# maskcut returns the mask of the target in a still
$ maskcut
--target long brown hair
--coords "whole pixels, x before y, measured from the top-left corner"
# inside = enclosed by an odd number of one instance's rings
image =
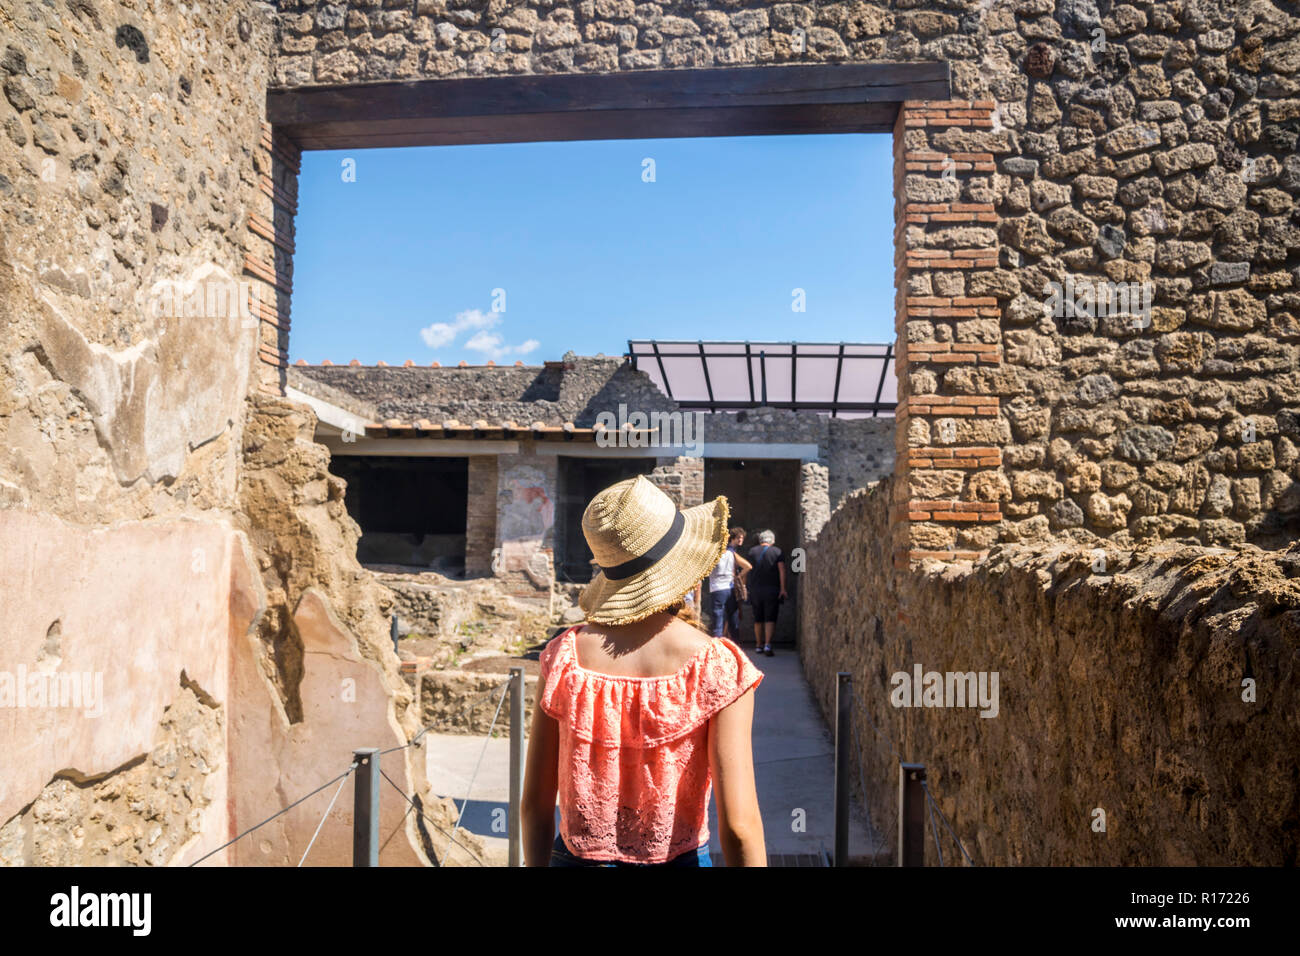
[[[701,631],[704,632],[704,628],[701,620],[698,611],[692,607],[688,608],[684,600],[664,609],[664,612],[671,614]]]

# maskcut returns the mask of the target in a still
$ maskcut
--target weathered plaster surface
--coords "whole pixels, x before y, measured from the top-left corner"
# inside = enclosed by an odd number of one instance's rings
[[[109,528],[83,528],[48,516],[10,509],[0,511],[0,582],[0,673],[45,671],[65,675],[98,675],[103,685],[98,717],[88,708],[0,706],[0,824],[21,810],[57,775],[82,780],[109,773],[154,750],[155,735],[166,710],[182,693],[182,675],[222,708],[227,698],[227,614],[233,529],[217,523],[192,521],[133,522]],[[204,782],[205,802],[224,808],[227,785],[224,742]]]

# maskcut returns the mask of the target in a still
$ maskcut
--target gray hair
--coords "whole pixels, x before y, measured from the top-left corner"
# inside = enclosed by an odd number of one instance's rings
[[[763,544],[773,544],[775,540],[775,537],[772,531],[768,530],[764,530],[759,533],[758,538],[759,542]]]

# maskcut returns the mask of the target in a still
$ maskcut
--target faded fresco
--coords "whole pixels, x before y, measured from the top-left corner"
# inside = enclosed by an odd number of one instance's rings
[[[500,554],[497,571],[528,571],[539,558],[545,560],[546,556],[539,553],[549,538],[554,522],[555,505],[546,485],[546,477],[541,469],[526,465],[518,465],[507,470],[503,476],[499,514]]]

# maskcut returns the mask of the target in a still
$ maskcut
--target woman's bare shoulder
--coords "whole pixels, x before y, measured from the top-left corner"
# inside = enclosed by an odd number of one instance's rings
[[[680,619],[675,619],[663,635],[669,638],[672,646],[689,655],[695,653],[712,642],[712,638],[701,630],[688,622]]]

